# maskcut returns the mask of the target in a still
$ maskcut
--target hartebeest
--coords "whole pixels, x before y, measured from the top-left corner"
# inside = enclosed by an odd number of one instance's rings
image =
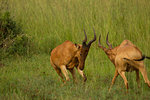
[[[87,40],[87,36],[85,30],[84,31],[85,38],[82,43],[82,45],[79,44],[75,44],[70,41],[68,41],[68,40],[58,46],[52,50],[50,58],[50,62],[52,66],[56,71],[61,78],[62,78],[63,82],[65,82],[63,78],[62,72],[63,73],[66,79],[66,81],[70,81],[69,80],[67,69],[71,72],[74,82],[75,80],[76,82],[75,71],[74,67],[76,67],[79,73],[84,79],[85,82],[87,79],[84,73],[83,72],[85,61],[88,54],[88,52],[92,43],[96,40],[96,36],[95,31],[93,28],[94,32],[94,37],[91,41],[90,40],[88,44],[86,44]]]
[[[105,48],[105,47],[101,45],[100,41],[101,35],[99,37],[99,46],[106,54],[111,61],[115,66],[115,74],[112,80],[111,85],[109,89],[109,92],[115,82],[116,79],[119,74],[122,78],[123,78],[124,82],[125,85],[127,90],[128,90],[128,83],[127,79],[125,75],[125,72],[134,71],[136,71],[136,80],[139,87],[139,80],[140,82],[139,75],[139,71],[140,71],[144,79],[145,83],[147,83],[150,88],[150,81],[148,79],[146,70],[144,66],[144,58],[146,58],[150,59],[150,57],[145,57],[147,56],[142,55],[142,53],[132,42],[128,40],[124,40],[120,45],[114,48],[111,47],[113,46],[109,43],[108,39],[108,35],[107,33],[106,42],[109,48]]]

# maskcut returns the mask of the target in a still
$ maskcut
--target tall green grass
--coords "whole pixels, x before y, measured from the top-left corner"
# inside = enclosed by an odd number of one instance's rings
[[[116,82],[112,89],[111,93],[108,93],[108,89],[112,80],[114,72],[114,66],[109,60],[102,50],[97,47],[98,41],[94,42],[91,47],[86,62],[85,69],[85,73],[88,79],[85,85],[84,83],[83,85],[81,77],[77,74],[78,80],[78,84],[72,84],[73,82],[69,82],[63,87],[61,87],[61,81],[59,81],[60,78],[51,66],[49,62],[50,51],[55,47],[60,44],[66,40],[70,40],[76,43],[81,43],[84,38],[83,30],[85,29],[89,40],[93,38],[93,26],[95,30],[97,37],[101,34],[102,36],[101,41],[104,46],[106,46],[105,38],[107,33],[109,32],[109,40],[114,47],[120,44],[124,39],[128,39],[132,41],[136,46],[140,48],[143,53],[150,56],[149,47],[150,49],[150,1],[148,0],[81,0],[7,0],[6,7],[11,13],[15,20],[22,23],[23,29],[26,33],[32,37],[32,43],[31,50],[36,54],[29,58],[25,57],[16,57],[3,60],[5,66],[0,68],[0,98],[3,99],[19,99],[17,100],[24,99],[64,99],[68,100],[73,99],[86,100],[84,99],[94,100],[103,99],[101,100],[110,99],[125,99],[123,100],[132,99],[149,99],[149,88],[144,83],[143,77],[141,80],[141,87],[142,88],[138,89],[135,79],[135,72],[125,74],[128,78],[129,84],[129,94],[125,94],[125,89],[122,77],[118,77]],[[145,60],[145,64],[147,69],[149,79],[150,71],[150,67],[149,69],[150,62],[147,60]]]
[[[37,50],[44,51],[48,51],[51,47],[51,49],[66,40],[71,40],[80,44],[84,37],[83,30],[84,28],[86,31],[90,40],[93,35],[93,31],[92,28],[94,27],[98,37],[101,33],[104,41],[107,33],[110,32],[109,36],[110,41],[115,46],[119,44],[124,39],[128,39],[145,50],[149,47],[146,42],[150,42],[149,38],[150,28],[149,30],[150,23],[150,19],[149,15],[150,11],[150,6],[149,8],[150,2],[147,0],[126,0],[122,1],[118,0],[87,0],[83,1],[79,0],[54,0],[56,1],[48,0],[12,0],[8,0],[9,9],[12,13],[14,17],[17,21],[21,21],[24,27],[24,30],[29,34],[34,37],[34,41],[37,48]],[[145,43],[145,46],[140,45]]]

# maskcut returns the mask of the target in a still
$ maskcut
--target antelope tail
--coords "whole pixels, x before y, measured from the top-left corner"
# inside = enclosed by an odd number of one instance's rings
[[[143,55],[142,54],[142,58],[138,59],[133,59],[133,61],[141,61],[145,59],[145,58],[150,59],[150,57]],[[131,61],[131,59],[125,58],[123,59],[130,61]]]
[[[145,59],[145,58],[150,59],[150,57],[144,55],[143,54],[141,59],[134,59],[134,61],[141,61]]]

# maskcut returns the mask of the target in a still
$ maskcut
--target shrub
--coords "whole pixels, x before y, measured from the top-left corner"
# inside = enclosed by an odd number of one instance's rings
[[[13,55],[15,54],[19,55],[23,55],[27,54],[27,50],[29,43],[29,39],[27,35],[25,34],[24,33],[22,30],[21,24],[20,24],[13,20],[14,19],[10,16],[10,12],[6,11],[4,12],[0,11],[0,55],[1,55],[0,59],[2,59],[7,56],[9,55]]]

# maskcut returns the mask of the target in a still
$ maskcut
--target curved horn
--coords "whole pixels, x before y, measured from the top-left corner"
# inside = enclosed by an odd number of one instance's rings
[[[101,49],[103,47],[100,42],[101,34],[99,37],[98,45]]]
[[[99,37],[99,42],[98,46],[103,49],[106,48],[102,46],[100,41],[101,35]]]
[[[90,45],[96,40],[96,36],[94,28],[93,29],[94,33],[94,37],[93,40],[89,41],[88,45]]]
[[[101,34],[99,37],[99,42],[98,46],[106,52],[108,50],[103,46],[102,46],[100,42]]]
[[[108,37],[109,31],[106,38],[106,43],[109,47],[109,49],[112,49],[112,45],[110,44],[108,40]]]
[[[87,36],[84,28],[85,40],[84,38],[83,43],[86,43],[87,41]]]

